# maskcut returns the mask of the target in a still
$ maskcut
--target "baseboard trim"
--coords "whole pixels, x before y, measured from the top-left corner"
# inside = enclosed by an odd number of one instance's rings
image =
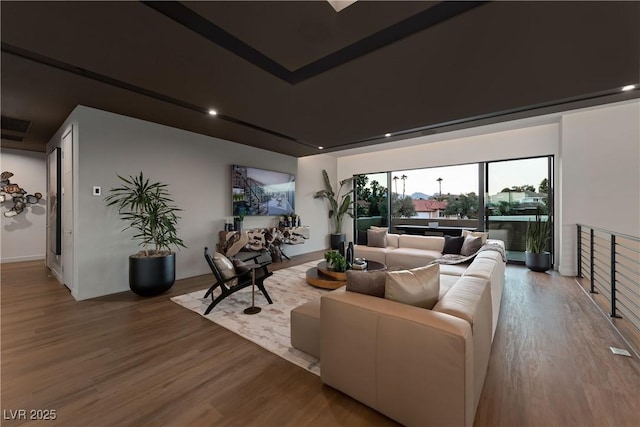
[[[24,256],[16,257],[10,257],[0,258],[0,263],[11,263],[28,261],[32,261],[45,260],[45,255],[43,254],[41,255]]]
[[[565,276],[574,277],[577,275],[577,271],[573,269],[571,269],[559,268],[558,271],[560,275]]]

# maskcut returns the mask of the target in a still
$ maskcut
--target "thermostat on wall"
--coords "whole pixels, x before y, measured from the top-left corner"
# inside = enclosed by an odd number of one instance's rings
[[[93,193],[91,193],[95,196],[100,196],[101,194],[101,187],[99,186],[93,186]]]

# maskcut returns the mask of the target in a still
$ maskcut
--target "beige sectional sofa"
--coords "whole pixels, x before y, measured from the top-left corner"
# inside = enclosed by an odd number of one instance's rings
[[[505,264],[499,251],[483,250],[468,265],[441,265],[439,300],[431,310],[404,304],[391,300],[349,291],[341,288],[322,296],[320,303],[314,301],[292,310],[292,345],[320,358],[322,381],[405,425],[472,426],[485,378],[493,336],[497,323],[504,280]],[[444,238],[431,236],[397,236],[398,244],[372,250],[356,247],[357,256],[382,262],[390,266],[410,268],[427,264],[433,259],[440,257]],[[395,236],[390,234],[389,242],[394,243]],[[499,240],[489,243],[502,244]],[[426,262],[418,264],[423,258]]]

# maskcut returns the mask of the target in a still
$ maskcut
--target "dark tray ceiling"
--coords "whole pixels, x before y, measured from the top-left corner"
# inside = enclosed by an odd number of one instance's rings
[[[536,115],[541,107],[566,108],[638,96],[638,91],[613,96],[624,84],[637,83],[640,72],[640,2],[358,2],[337,13],[325,2],[1,2],[2,69],[2,116],[32,122],[21,142],[2,139],[3,146],[41,150],[76,105],[84,105],[295,156],[315,154],[322,145],[328,151],[388,141],[383,134],[393,132],[392,139],[440,131],[456,126],[472,126],[478,118],[500,121],[510,117],[509,113]],[[215,119],[206,113],[212,107],[220,113]]]

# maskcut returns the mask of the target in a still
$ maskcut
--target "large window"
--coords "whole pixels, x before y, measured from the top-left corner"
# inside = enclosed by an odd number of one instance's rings
[[[455,219],[478,219],[478,164],[472,164],[462,165],[398,171],[391,171],[392,190],[391,197],[391,208],[392,218],[425,218],[436,219],[440,218]]]
[[[526,229],[528,221],[540,215],[543,220],[552,221],[553,209],[552,184],[553,156],[544,157],[385,172],[356,176],[355,231],[359,245],[366,242],[366,230],[371,226],[388,226],[391,232],[402,233],[443,235],[459,233],[464,228],[490,231],[488,236],[505,241],[508,260],[519,262],[524,259]],[[549,251],[553,249],[553,235],[549,244]]]
[[[355,201],[355,225],[356,241],[360,244],[366,244],[366,231],[372,226],[380,226],[389,227],[388,184],[388,173],[357,175],[355,181],[356,194]]]

